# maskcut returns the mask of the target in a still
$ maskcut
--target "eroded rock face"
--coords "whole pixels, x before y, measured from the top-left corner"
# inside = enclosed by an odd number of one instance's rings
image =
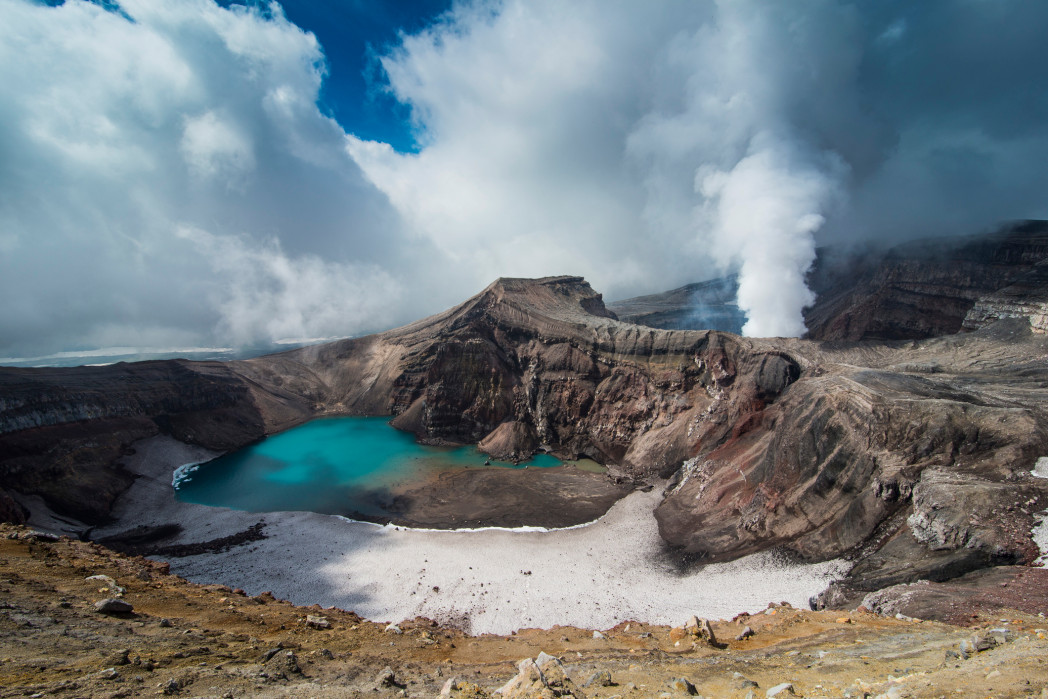
[[[806,282],[817,298],[804,313],[809,338],[830,341],[898,340],[930,338],[978,328],[1007,317],[1027,317],[1036,331],[1048,333],[1048,221],[1022,221],[1006,225],[994,233],[963,238],[949,237],[911,242],[888,250],[872,248],[852,252],[822,247]],[[689,285],[667,292],[623,300],[610,304],[621,319],[657,328],[690,329],[718,329],[740,332],[746,318],[734,302],[738,279],[732,276]]]
[[[1007,226],[994,235],[971,237],[958,244],[955,240],[932,240],[913,243],[882,253],[867,251],[847,259],[832,259],[823,253],[809,278],[809,285],[817,295],[817,303],[805,311],[805,322],[811,339],[856,341],[863,340],[892,340],[936,337],[978,327],[985,318],[997,319],[1003,316],[993,307],[1014,306],[1004,316],[1015,316],[1018,304],[1015,294],[992,303],[979,301],[1022,280],[1033,271],[1038,263],[1048,258],[1048,221],[1025,221]]]
[[[1048,483],[1027,475],[1035,458],[1048,454],[1048,337],[1033,333],[1027,319],[1001,320],[968,334],[908,343],[852,344],[750,339],[719,332],[662,330],[621,323],[605,310],[600,297],[579,277],[560,277],[537,280],[501,279],[457,308],[393,331],[244,361],[227,363],[159,362],[85,370],[0,370],[1,487],[40,495],[59,512],[100,520],[130,479],[115,464],[134,440],[161,432],[218,450],[232,448],[318,415],[387,414],[397,426],[433,443],[479,442],[492,455],[517,460],[542,447],[567,458],[587,456],[607,465],[612,479],[627,486],[676,477],[656,515],[666,542],[703,559],[720,560],[779,545],[811,560],[860,553],[842,600],[869,589],[936,575],[945,580],[982,566],[1030,561],[1035,553],[1028,535],[1033,514],[1048,507]]]
[[[656,512],[664,538],[701,557],[718,560],[776,545],[813,559],[848,553],[856,562],[848,577],[815,602],[822,607],[855,606],[867,591],[920,579],[943,581],[986,566],[1032,563],[1038,553],[1029,536],[1035,515],[1048,507],[1048,481],[1030,476],[1031,465],[1046,451],[1045,374],[1042,359],[1048,346],[1021,318],[973,333],[908,344],[849,346],[797,343],[792,347],[806,370],[763,415],[761,427],[699,454],[683,469],[681,479]]]
[[[610,466],[615,476],[631,483],[674,473],[700,442],[722,442],[737,425],[772,401],[801,373],[794,358],[768,345],[720,333],[660,331],[618,322],[581,277],[560,277],[537,280],[501,279],[461,306],[414,324],[378,335],[231,363],[172,361],[75,369],[0,369],[1,484],[17,491],[41,495],[56,510],[91,522],[103,520],[116,497],[131,481],[116,464],[135,440],[161,433],[217,450],[233,449],[320,414],[390,414],[394,425],[432,443],[484,443],[491,453],[514,460],[526,458],[540,446],[571,459],[586,455]]]
[[[1019,566],[999,566],[973,572],[943,583],[924,580],[918,582],[895,585],[866,595],[862,600],[862,606],[873,612],[892,616],[899,614],[905,616],[951,623],[965,623],[975,615],[1003,608],[1018,610],[1034,614],[1042,613],[1044,601],[1048,592],[1048,570]]]
[[[747,316],[737,305],[738,279],[736,274],[727,277],[691,284],[666,292],[621,300],[607,305],[619,318],[627,322],[663,329],[696,330],[720,330],[740,335]]]
[[[780,544],[806,557],[827,557],[847,552],[869,538],[877,527],[902,508],[914,508],[910,521],[920,541],[934,551],[949,547],[983,548],[997,556],[1004,550],[1016,560],[1033,560],[1028,536],[1008,537],[996,533],[992,508],[1007,499],[1009,506],[1032,497],[1011,478],[1046,448],[1042,414],[998,395],[959,392],[955,387],[969,377],[939,374],[935,381],[921,376],[878,369],[824,364],[795,382],[777,403],[762,412],[759,425],[701,452],[686,463],[679,481],[656,512],[664,539],[715,560]],[[982,512],[982,529],[957,524]],[[969,349],[975,355],[990,344],[973,339]],[[822,359],[855,359],[848,353],[838,357],[822,355]]]
[[[1042,260],[1016,282],[979,298],[965,316],[961,327],[966,330],[975,330],[1004,318],[1019,317],[1028,318],[1034,332],[1043,334],[1048,332],[1048,260]]]
[[[116,497],[133,481],[117,464],[135,441],[164,432],[182,441],[218,450],[235,449],[311,415],[310,407],[301,397],[289,395],[259,395],[264,392],[221,363],[176,360],[95,367],[40,369],[0,369],[0,485],[22,493],[41,496],[57,512],[90,523],[104,522]]]
[[[27,513],[24,508],[19,505],[10,494],[0,488],[0,521],[18,524],[24,524],[27,520]]]
[[[634,481],[673,474],[698,439],[723,439],[740,417],[761,410],[801,374],[793,357],[768,345],[721,333],[660,331],[618,322],[603,307],[599,297],[581,278],[563,277],[540,280],[500,280],[461,306],[427,320],[378,336],[375,342],[392,349],[359,351],[351,344],[344,345],[340,361],[363,381],[372,376],[367,394],[328,392],[324,401],[352,414],[376,407],[376,396],[387,396],[379,411],[394,414],[393,424],[431,442],[478,442],[492,455],[513,460],[524,459],[540,446],[573,459],[585,455],[612,466],[616,476]],[[316,375],[330,374],[325,357],[309,349],[285,354],[285,360],[298,359]],[[696,426],[693,419],[717,405],[717,416]],[[723,401],[727,391],[734,400]]]

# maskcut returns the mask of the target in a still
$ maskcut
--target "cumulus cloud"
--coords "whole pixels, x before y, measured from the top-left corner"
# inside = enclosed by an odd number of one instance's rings
[[[253,146],[249,138],[228,121],[221,119],[212,110],[195,117],[187,117],[180,146],[183,155],[191,173],[202,180],[223,179],[230,187],[242,181],[255,167]]]
[[[1008,0],[985,2],[860,3],[820,0],[774,3],[740,0],[642,4],[627,0],[513,0],[460,2],[446,15],[378,57],[390,94],[410,111],[420,151],[412,154],[359,138],[317,108],[319,91],[328,70],[359,70],[360,66],[329,66],[314,35],[288,22],[278,5],[222,8],[212,0],[123,0],[119,13],[82,0],[51,8],[27,0],[0,0],[0,296],[0,354],[42,354],[93,343],[132,344],[138,339],[214,345],[363,332],[435,312],[472,294],[498,276],[583,274],[608,297],[620,299],[736,271],[749,334],[799,334],[802,307],[812,300],[803,278],[819,243],[972,233],[1005,219],[1047,216],[1048,64],[1038,60],[1048,5]]]
[[[625,124],[637,116],[630,105],[637,85],[613,79],[613,72],[628,71],[629,53],[610,51],[615,43],[630,44],[653,40],[653,36],[635,37],[628,18],[587,3],[558,11],[556,4],[508,3],[504,6],[462,5],[445,21],[417,35],[405,37],[401,48],[382,60],[395,96],[413,107],[424,147],[419,154],[399,154],[384,144],[347,137],[347,150],[400,212],[411,231],[451,260],[474,288],[500,275],[529,276],[563,273],[584,274],[596,283],[620,276],[639,282],[648,269],[636,263],[634,234],[639,228],[637,214],[642,199],[619,160]]]
[[[0,0],[0,213],[0,294],[6,301],[0,315],[0,354],[37,354],[102,343],[168,345],[262,343],[287,337],[350,335],[411,317],[397,303],[398,284],[378,267],[393,263],[389,252],[399,231],[395,216],[342,150],[343,129],[317,109],[317,96],[327,66],[315,36],[287,22],[276,5],[269,9],[222,8],[209,0],[163,3],[150,0],[124,0],[118,12],[77,0],[53,8],[19,0]]]
[[[613,297],[739,271],[741,305],[749,315],[747,334],[802,334],[801,310],[813,299],[803,282],[818,243],[976,232],[1003,219],[1046,215],[1045,175],[1035,173],[1048,140],[1042,95],[1046,68],[1023,57],[1037,53],[1036,26],[1045,27],[1048,10],[1025,3],[860,4],[822,0],[778,4],[745,0],[647,5],[625,2],[509,1],[460,5],[445,21],[405,40],[383,60],[393,95],[412,108],[425,147],[419,154],[401,154],[384,145],[348,137],[347,149],[416,234],[471,270],[519,273],[580,272]]]

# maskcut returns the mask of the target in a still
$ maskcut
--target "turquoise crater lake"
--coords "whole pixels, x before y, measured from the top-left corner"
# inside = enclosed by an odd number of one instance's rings
[[[444,472],[485,466],[488,458],[472,446],[448,448],[419,445],[411,434],[397,430],[388,424],[389,417],[340,417],[318,419],[265,439],[253,445],[176,474],[175,487],[178,499],[185,502],[257,512],[298,510],[384,521],[389,517],[393,489],[414,482],[420,482]],[[491,461],[492,465],[508,468],[555,467],[563,462],[548,454],[539,454],[520,465]]]

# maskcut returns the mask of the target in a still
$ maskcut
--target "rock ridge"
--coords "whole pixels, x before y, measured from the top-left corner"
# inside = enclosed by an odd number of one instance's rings
[[[319,415],[390,415],[393,425],[431,443],[479,443],[495,457],[521,460],[540,448],[569,459],[589,457],[607,466],[611,480],[632,487],[674,478],[655,514],[664,540],[687,560],[725,560],[772,547],[814,561],[850,555],[857,561],[848,579],[819,604],[852,599],[878,587],[925,578],[947,579],[990,565],[1031,563],[1038,555],[1029,534],[1038,513],[1048,507],[1048,482],[1029,475],[1034,460],[1048,453],[1048,340],[1023,319],[1002,319],[967,334],[904,342],[857,343],[751,339],[714,331],[662,330],[620,322],[582,277],[554,277],[537,280],[502,278],[454,309],[384,333],[229,363],[175,361],[65,370],[0,369],[0,485],[10,493],[40,496],[57,514],[101,522],[131,480],[118,463],[137,440],[160,433],[217,451],[232,449]],[[1022,242],[992,242],[996,262],[1029,263],[1040,228]],[[894,269],[917,269],[900,261]]]

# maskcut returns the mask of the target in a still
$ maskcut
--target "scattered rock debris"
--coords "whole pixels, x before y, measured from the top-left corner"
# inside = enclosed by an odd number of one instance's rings
[[[742,615],[732,622],[692,618],[673,629],[630,620],[600,632],[562,627],[549,630],[523,629],[510,636],[472,636],[422,617],[378,625],[345,610],[295,606],[270,593],[250,597],[221,585],[195,585],[169,573],[164,563],[114,553],[92,542],[29,537],[24,528],[0,524],[0,696],[81,697],[88,699],[147,696],[272,697],[332,699],[351,696],[504,699],[545,696],[595,699],[696,696],[735,699],[775,697],[908,697],[930,699],[945,696],[1039,697],[1048,684],[1048,623],[1034,611],[968,612],[963,626],[925,620],[920,623],[865,611],[845,613],[841,611],[808,611],[776,604],[773,614]],[[107,599],[133,605],[133,612],[98,613],[94,606],[102,588]]]

